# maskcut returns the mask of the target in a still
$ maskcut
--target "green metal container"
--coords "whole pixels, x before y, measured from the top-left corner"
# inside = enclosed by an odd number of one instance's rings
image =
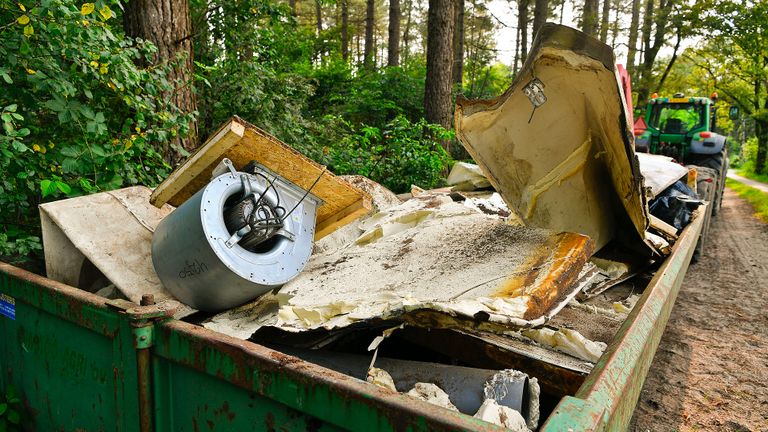
[[[396,431],[503,430],[497,426],[380,388],[265,347],[170,318],[163,304],[142,306],[124,301],[111,301],[0,262],[0,391],[13,384],[19,391],[23,405],[21,422],[26,430],[53,431],[264,431],[325,430]],[[698,238],[703,218],[698,218],[685,230],[599,362],[575,395],[564,397],[540,430],[550,431],[623,430],[628,424]]]

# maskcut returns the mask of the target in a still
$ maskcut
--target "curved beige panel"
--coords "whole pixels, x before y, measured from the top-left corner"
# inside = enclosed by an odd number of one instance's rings
[[[592,238],[599,249],[621,232],[641,243],[648,222],[645,198],[642,193],[642,180],[632,145],[630,126],[627,122],[622,93],[615,69],[613,54],[608,46],[571,28],[549,24],[542,28],[526,63],[508,90],[498,98],[486,101],[459,99],[456,112],[457,136],[507,203],[528,225],[585,234]]]

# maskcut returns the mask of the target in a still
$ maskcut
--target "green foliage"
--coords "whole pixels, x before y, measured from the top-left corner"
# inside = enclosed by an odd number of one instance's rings
[[[156,149],[161,148],[174,136],[185,133],[189,119],[161,95],[173,89],[174,84],[166,79],[167,67],[145,68],[137,65],[150,58],[156,49],[147,42],[130,40],[112,29],[112,23],[120,24],[113,11],[120,9],[116,0],[82,5],[63,0],[43,0],[37,3],[5,3],[0,10],[0,58],[4,59],[0,69],[0,100],[2,127],[0,134],[0,219],[3,223],[0,239],[0,255],[14,259],[40,252],[36,205],[45,200],[73,196],[135,184],[155,185],[168,174],[169,168]]]
[[[476,65],[472,62],[468,60],[468,70],[471,72],[478,68],[477,73],[469,73],[465,74],[469,80],[465,86],[466,92],[466,96],[470,98],[492,98],[498,96],[504,92],[512,82],[513,78],[512,72],[508,66],[501,63],[490,64],[486,66],[482,64]]]
[[[768,68],[766,68],[766,40],[765,25],[768,20],[768,3],[763,1],[747,2],[728,0],[705,0],[696,3],[693,9],[698,12],[701,23],[700,30],[712,39],[712,48],[705,53],[706,57],[713,59],[717,65],[716,69],[728,71],[718,79],[718,88],[731,98],[756,125],[758,155],[755,159],[754,171],[768,174],[768,165],[766,155],[768,151]]]
[[[213,0],[206,2],[192,2],[192,16],[200,14],[207,23],[205,31],[195,40],[197,84],[200,116],[197,124],[202,138],[207,136],[231,116],[238,115],[277,136],[311,157],[320,157],[313,133],[317,123],[306,117],[306,105],[314,90],[307,73],[313,45],[311,34],[298,28],[287,7],[267,0],[247,0],[239,2]]]
[[[21,400],[16,389],[13,385],[9,384],[6,388],[4,392],[0,393],[0,431],[5,432],[12,432],[21,431],[23,426],[22,407]]]
[[[312,80],[316,88],[308,109],[315,115],[330,114],[340,116],[346,120],[355,123],[382,126],[397,116],[402,115],[412,121],[416,121],[424,116],[423,108],[425,65],[420,62],[413,62],[405,67],[388,67],[376,72],[361,72],[357,75],[350,66],[339,60],[314,69],[311,74]]]
[[[738,140],[727,136],[726,140],[726,144],[727,152],[729,160],[729,166],[733,168],[737,168],[741,166],[743,162],[742,157],[742,150],[743,146]]]
[[[425,67],[423,61],[411,61],[405,67],[385,68],[379,71],[358,71],[337,55],[338,44],[330,41],[338,36],[330,29],[316,36],[313,30],[298,26],[288,9],[268,0],[250,0],[234,3],[215,0],[207,2],[192,2],[193,16],[203,16],[207,23],[206,31],[195,41],[197,67],[196,76],[200,107],[199,129],[205,137],[232,115],[238,115],[282,139],[308,156],[327,163],[332,152],[335,156],[341,151],[369,152],[370,157],[379,157],[381,152],[373,151],[369,141],[376,140],[378,145],[424,152],[427,138],[420,129],[430,130],[422,120]],[[388,156],[379,164],[358,162],[344,165],[343,172],[383,176],[379,168],[407,165]],[[433,154],[427,152],[423,168],[410,163],[413,174],[403,173],[396,176],[430,184],[437,182],[431,176],[428,165],[438,163]],[[397,131],[396,135],[374,139],[371,130],[383,131],[391,128]],[[409,133],[401,132],[403,127],[412,129]]]
[[[738,166],[745,177],[757,179],[759,175],[756,165],[756,161],[758,146],[758,141],[757,137],[750,137],[743,145],[741,149],[740,158]],[[759,181],[765,181],[764,179]]]
[[[433,188],[439,185],[450,163],[450,157],[440,144],[453,138],[453,132],[444,129],[438,125],[427,124],[423,119],[417,122],[411,122],[402,115],[397,117],[380,129],[372,126],[364,126],[359,134],[349,135],[329,149],[328,162],[330,168],[339,174],[360,174],[377,181],[396,193],[407,192],[412,184],[425,188]]]
[[[210,87],[201,89],[200,94],[207,98],[209,103],[200,107],[201,130],[208,134],[233,115],[238,115],[277,136],[310,156],[317,156],[310,131],[314,123],[307,119],[303,112],[306,100],[312,89],[307,80],[295,74],[281,73],[258,62],[226,61],[219,66],[206,72],[206,77],[211,83]]]

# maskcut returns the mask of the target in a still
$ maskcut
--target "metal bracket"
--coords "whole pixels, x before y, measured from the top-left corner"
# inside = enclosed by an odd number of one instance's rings
[[[134,338],[134,347],[137,349],[145,349],[149,348],[153,345],[154,337],[154,327],[150,325],[146,326],[136,327],[132,329],[132,333]]]
[[[132,322],[161,318],[172,318],[174,314],[181,304],[177,301],[173,300],[165,300],[156,304],[138,305],[127,300],[119,299],[113,299],[105,302],[110,309],[117,310],[129,316]]]

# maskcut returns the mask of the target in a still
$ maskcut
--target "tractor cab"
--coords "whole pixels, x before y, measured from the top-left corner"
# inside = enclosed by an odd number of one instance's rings
[[[715,109],[714,102],[718,96],[713,93],[712,98],[700,97],[685,97],[679,93],[671,98],[661,98],[654,94],[648,104],[645,118],[646,128],[636,140],[636,147],[637,151],[670,156],[681,161],[686,161],[691,153],[701,153],[697,148],[706,148],[715,134],[711,132],[715,127]]]

